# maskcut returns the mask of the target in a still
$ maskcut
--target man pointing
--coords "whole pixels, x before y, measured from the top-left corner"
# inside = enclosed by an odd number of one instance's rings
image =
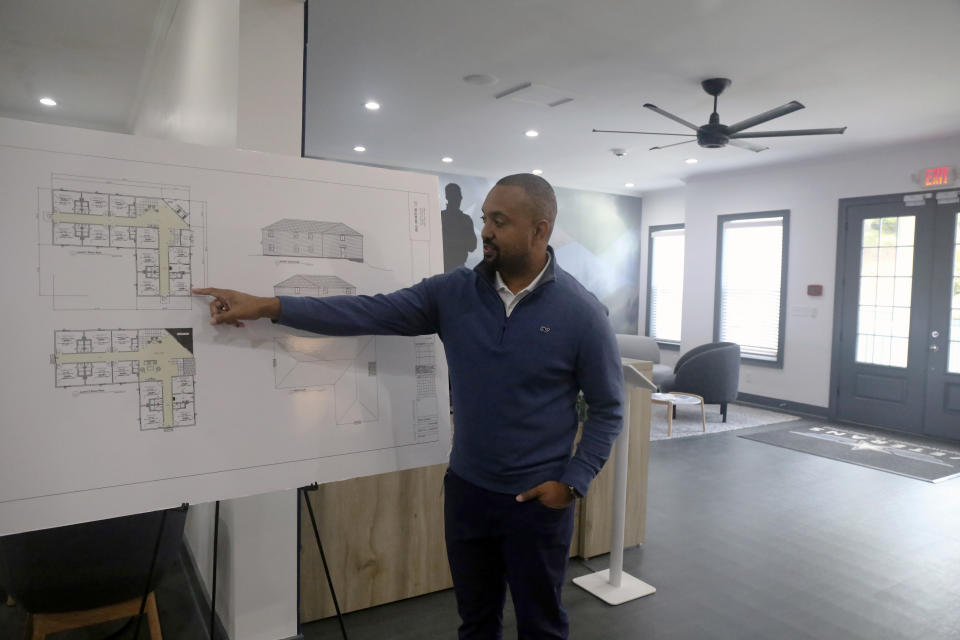
[[[615,338],[602,304],[558,265],[549,242],[557,214],[554,191],[544,179],[530,174],[517,174],[500,179],[483,203],[483,261],[473,269],[461,268],[386,295],[315,298],[254,296],[224,289],[196,289],[193,293],[211,295],[211,324],[243,325],[243,321],[267,318],[288,326],[329,335],[420,335],[437,333],[443,342],[450,371],[455,423],[453,447],[445,482],[445,536],[460,618],[459,639],[500,639],[507,584],[514,601],[519,639],[567,639],[569,626],[561,598],[573,527],[573,501],[585,491],[606,460],[622,423],[623,379]],[[572,455],[577,426],[576,400],[581,389],[590,410],[576,454]]]

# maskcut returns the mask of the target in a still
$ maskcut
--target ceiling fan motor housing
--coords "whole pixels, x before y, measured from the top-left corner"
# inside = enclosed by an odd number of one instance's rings
[[[729,140],[728,127],[725,125],[713,123],[701,126],[697,131],[697,139],[699,146],[709,148],[720,148],[725,146]]]

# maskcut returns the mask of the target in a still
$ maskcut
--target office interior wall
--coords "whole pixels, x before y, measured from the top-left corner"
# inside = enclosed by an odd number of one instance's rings
[[[682,352],[713,339],[717,215],[787,209],[791,210],[790,218],[784,365],[782,369],[743,364],[739,391],[823,407],[828,407],[833,323],[833,305],[839,199],[848,197],[922,191],[911,176],[926,167],[960,164],[960,138],[881,147],[866,151],[748,171],[717,174],[689,179],[687,186],[685,214],[686,236],[682,339]],[[645,223],[652,221],[657,199],[655,194],[645,194]],[[825,287],[821,298],[806,295],[807,284],[821,284]]]
[[[237,122],[239,21],[239,0],[180,0],[161,46],[147,65],[147,74],[132,128],[134,134],[229,148],[237,145]]]

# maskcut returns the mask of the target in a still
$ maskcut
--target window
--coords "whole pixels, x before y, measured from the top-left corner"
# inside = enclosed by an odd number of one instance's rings
[[[718,217],[718,231],[714,331],[714,340],[734,342],[740,345],[742,358],[757,362],[782,367],[786,303],[785,290],[788,256],[789,211],[770,211],[747,214],[723,215]]]
[[[684,256],[685,233],[683,224],[650,227],[647,288],[647,314],[646,319],[647,335],[654,338],[664,346],[679,346],[681,330]]]
[[[340,241],[343,242],[345,241],[345,234],[341,234],[340,237]]]
[[[274,231],[268,231],[267,233],[267,237],[270,238],[274,238],[275,236]]]
[[[908,363],[908,355],[916,217],[910,216],[871,218],[863,220],[861,239],[861,254],[856,347],[856,362],[905,368]]]

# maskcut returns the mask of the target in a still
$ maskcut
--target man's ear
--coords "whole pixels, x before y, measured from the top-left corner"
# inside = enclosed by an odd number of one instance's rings
[[[539,219],[535,224],[535,237],[542,240],[546,241],[549,237],[550,231],[550,222],[546,219]]]

